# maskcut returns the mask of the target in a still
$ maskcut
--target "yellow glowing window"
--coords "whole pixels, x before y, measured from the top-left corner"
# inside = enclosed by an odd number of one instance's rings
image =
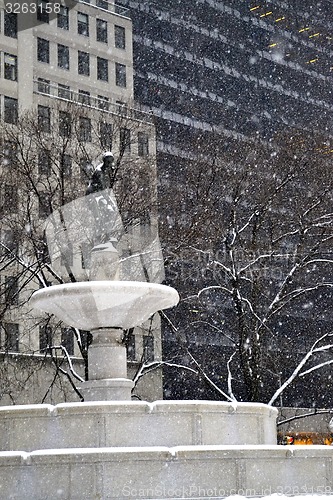
[[[318,58],[315,58],[310,60],[306,63],[308,64],[311,64],[318,61]]]
[[[305,28],[301,28],[299,31],[299,33],[301,33],[305,31],[307,31],[311,28],[307,27],[303,27]]]
[[[260,17],[265,17],[272,14],[272,11],[265,13],[260,15]]]
[[[273,43],[268,46],[269,48],[273,48],[273,47],[277,46],[277,43]]]
[[[310,35],[309,34],[309,38],[311,38],[316,37],[320,35],[319,31],[318,33],[317,33]]]
[[[284,16],[282,17],[281,17],[275,20],[275,22],[279,22],[286,19],[285,18]]]
[[[258,5],[249,9],[251,10],[249,11],[253,11],[258,9],[259,7],[260,9],[260,5]]]

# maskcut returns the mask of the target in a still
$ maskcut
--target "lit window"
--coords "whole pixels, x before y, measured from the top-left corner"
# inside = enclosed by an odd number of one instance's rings
[[[96,19],[96,37],[97,41],[105,43],[109,42],[108,41],[108,32],[107,21],[100,19]]]
[[[77,15],[77,20],[78,24],[77,28],[78,30],[78,34],[80,34],[88,37],[89,35],[89,19],[88,15],[80,12],[78,12]]]
[[[124,65],[119,63],[115,63],[116,77],[116,85],[120,87],[126,87],[127,84],[126,79],[126,66]]]
[[[60,9],[58,13],[57,14],[57,24],[58,28],[60,28],[68,30],[69,28],[69,11],[68,7],[61,5],[60,4]]]
[[[149,138],[147,133],[143,132],[138,132],[138,155],[141,156],[148,156],[149,154]]]
[[[108,60],[103,58],[97,57],[97,79],[100,80],[108,82]]]
[[[125,30],[125,28],[121,26],[115,25],[115,47],[121,49],[125,49],[126,45]]]
[[[81,51],[78,51],[78,74],[88,76],[90,75],[90,60],[89,53]]]
[[[46,106],[38,105],[38,124],[39,126],[41,131],[49,133],[51,128],[50,108]]]
[[[4,56],[4,78],[8,80],[15,81],[17,81],[17,57],[14,55],[9,54],[5,53]]]
[[[69,58],[69,47],[59,44],[58,45],[58,67],[64,69],[69,70],[70,65]]]
[[[4,97],[4,122],[12,124],[16,124],[18,119],[18,103],[17,99],[5,96]]]
[[[13,13],[9,13],[5,11],[4,12],[4,35],[13,38],[17,38],[17,14]]]
[[[79,120],[79,140],[83,142],[91,142],[91,137],[92,139],[91,132],[91,122],[90,118],[84,117],[80,117]]]
[[[49,41],[42,38],[38,38],[37,41],[37,58],[39,62],[49,63],[50,61]]]

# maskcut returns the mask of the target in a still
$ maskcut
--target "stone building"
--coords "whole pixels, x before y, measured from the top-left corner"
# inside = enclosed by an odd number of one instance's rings
[[[2,4],[0,14],[1,69],[0,76],[1,137],[1,213],[1,338],[3,383],[0,404],[38,402],[52,393],[47,391],[54,377],[49,350],[51,345],[61,346],[58,354],[62,360],[61,347],[65,348],[79,373],[85,375],[81,354],[87,350],[87,333],[82,333],[81,350],[72,330],[48,321],[37,320],[27,301],[35,288],[57,282],[57,276],[43,266],[49,265],[43,234],[45,220],[51,211],[79,196],[84,196],[89,178],[101,159],[103,151],[113,150],[119,176],[115,187],[119,207],[128,219],[149,221],[156,228],[156,196],[155,129],[150,115],[136,107],[133,98],[132,22],[127,9],[110,2],[96,0],[90,3],[81,2],[60,4],[41,1],[36,4]],[[158,360],[161,355],[161,343],[157,318],[153,328],[149,325],[130,333],[127,340],[130,367],[134,375],[142,358],[147,361]],[[160,375],[157,370],[148,384],[151,395],[145,393],[145,398],[158,399],[160,392]],[[55,401],[77,397],[68,386],[63,395],[61,381],[52,397]],[[40,368],[45,366],[44,376],[39,376]],[[26,374],[21,372],[24,365],[28,367]],[[39,388],[34,387],[34,377]],[[137,201],[138,192],[142,201]]]

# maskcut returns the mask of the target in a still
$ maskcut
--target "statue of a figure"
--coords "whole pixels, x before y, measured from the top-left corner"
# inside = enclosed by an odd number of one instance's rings
[[[116,247],[122,231],[122,225],[114,194],[112,190],[116,176],[116,170],[114,162],[114,157],[112,152],[107,152],[103,154],[103,163],[99,164],[95,170],[90,180],[86,191],[86,195],[93,195],[88,197],[88,205],[93,215],[96,225],[94,229],[94,245],[91,255],[91,262],[90,279],[114,279],[118,276],[119,256]]]
[[[103,163],[99,164],[93,174],[90,180],[86,191],[86,195],[92,194],[105,189],[112,188],[115,182],[116,172],[114,161],[114,157],[112,152],[105,152],[103,155]]]

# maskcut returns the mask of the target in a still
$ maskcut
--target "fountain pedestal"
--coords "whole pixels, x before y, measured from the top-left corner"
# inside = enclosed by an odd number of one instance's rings
[[[92,331],[93,341],[88,350],[88,364],[89,380],[83,383],[80,388],[85,401],[127,401],[131,399],[131,391],[133,387],[133,382],[127,378],[127,364],[126,349],[123,343],[123,330],[140,325],[159,310],[171,307],[177,304],[179,300],[178,292],[170,287],[156,283],[121,281],[90,281],[57,285],[42,289],[34,293],[30,301],[32,306],[45,312],[52,313],[69,325],[75,328]]]
[[[132,380],[127,379],[127,362],[126,347],[122,345],[123,335],[123,330],[119,328],[101,328],[91,330],[93,337],[93,341],[89,348],[88,357],[89,355],[89,380],[83,383],[80,389],[85,401],[109,401],[130,400],[133,384]]]

